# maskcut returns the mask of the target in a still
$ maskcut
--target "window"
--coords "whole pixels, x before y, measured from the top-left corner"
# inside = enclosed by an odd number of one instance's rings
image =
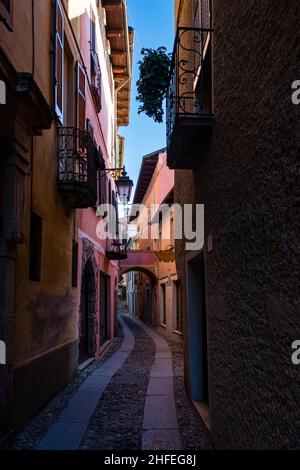
[[[91,11],[90,22],[90,47],[91,51],[96,51],[96,25],[95,16],[93,11]]]
[[[98,198],[97,205],[106,204],[107,202],[107,178],[106,174],[104,177],[101,172],[102,171],[98,171],[97,174]]]
[[[64,107],[63,99],[64,93],[64,19],[62,7],[60,0],[56,0],[55,9],[55,65],[54,88],[55,112],[61,123],[63,123]]]
[[[90,62],[91,90],[97,115],[101,110],[101,84],[102,82],[100,65],[98,55],[96,49],[96,21],[95,16],[93,11],[91,11],[90,28]]]
[[[74,127],[75,119],[75,102],[74,98],[75,92],[75,79],[74,64],[74,60],[71,49],[66,38],[64,40],[64,71],[63,94],[63,125],[67,127]]]
[[[111,180],[109,180],[108,187],[108,202],[111,206],[112,202],[112,191],[111,184]]]
[[[72,287],[77,287],[77,280],[78,262],[78,243],[75,241],[73,241],[72,252]]]
[[[32,212],[30,223],[30,269],[29,276],[30,280],[35,281],[41,281],[41,271],[42,249],[42,218],[36,214]]]
[[[97,201],[96,206],[98,207],[101,203],[101,172],[99,171],[97,171]]]
[[[80,64],[81,63],[77,62],[77,127],[81,130],[85,131],[86,121],[86,78],[84,70]]]
[[[2,21],[11,32],[12,30],[12,14],[13,4],[13,0],[0,0],[0,21]]]

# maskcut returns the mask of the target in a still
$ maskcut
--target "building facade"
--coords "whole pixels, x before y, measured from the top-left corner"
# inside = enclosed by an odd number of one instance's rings
[[[128,301],[130,312],[149,324],[161,325],[172,331],[182,332],[181,309],[181,288],[177,278],[174,245],[174,210],[173,206],[174,198],[174,172],[167,167],[167,157],[165,149],[146,156],[143,159],[134,196],[132,213],[137,210],[137,205],[142,204],[135,221],[137,228],[137,235],[132,242],[132,249],[138,253],[141,253],[140,264],[141,269],[129,273],[128,292],[129,297]],[[146,260],[150,252],[155,254],[152,265]]]
[[[0,335],[6,346],[6,366],[0,366],[1,430],[3,440],[9,429],[19,430],[43,408],[76,373],[79,359],[98,356],[114,335],[118,264],[108,259],[110,246],[96,238],[96,209],[99,202],[116,202],[116,190],[110,169],[116,165],[116,139],[118,126],[128,124],[133,33],[127,26],[126,2],[59,0],[42,2],[0,0],[0,79],[6,87],[6,104],[0,106],[1,121],[0,128],[1,169],[0,204],[0,290]]]
[[[103,161],[99,168],[97,184],[98,191],[96,205],[87,209],[78,209],[77,216],[78,236],[77,240],[78,257],[77,304],[80,336],[79,341],[79,349],[80,363],[91,357],[98,357],[113,339],[116,326],[116,314],[119,268],[117,260],[109,260],[109,254],[112,240],[99,240],[96,233],[96,228],[99,221],[95,208],[101,204],[112,204],[117,208],[117,191],[114,178],[116,172],[109,170],[124,167],[124,138],[119,135],[119,127],[129,125],[130,95],[133,46],[133,30],[128,28],[126,3],[122,1],[110,2],[103,0],[101,8],[91,4],[90,13],[85,7],[80,18],[80,33],[78,39],[86,73],[86,81],[93,85],[86,88],[85,114],[82,120],[86,129],[88,129],[101,155]],[[100,94],[95,101],[95,93]]]
[[[299,110],[291,102],[291,84],[298,78],[299,58],[298,25],[300,17],[300,5],[298,1],[261,2],[253,0],[247,2],[212,0],[175,0],[176,36],[168,101],[168,166],[175,170],[174,200],[183,204],[205,204],[205,245],[199,252],[186,252],[184,240],[175,242],[177,272],[183,288],[183,304],[186,384],[192,398],[210,429],[216,447],[224,449],[261,449],[300,448],[300,430],[298,416],[299,398],[294,391],[299,388],[299,370],[291,362],[291,344],[300,335],[299,310],[299,261],[297,239],[299,228],[297,176],[299,172]]]

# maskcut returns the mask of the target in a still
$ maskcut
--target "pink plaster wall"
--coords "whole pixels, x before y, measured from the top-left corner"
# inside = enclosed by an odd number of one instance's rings
[[[150,206],[152,204],[156,204],[161,205],[167,196],[172,190],[174,187],[174,183],[175,171],[169,169],[166,163],[167,156],[166,152],[159,155],[159,160],[149,186],[142,203],[146,206]],[[156,259],[156,271],[158,279],[162,279],[168,276],[169,274],[174,275],[176,274],[176,267],[175,262],[167,263],[160,262]],[[139,244],[139,250],[145,250],[150,249],[156,251],[160,248],[165,249],[167,249],[170,242],[169,240],[163,240],[161,247],[158,246],[155,241],[150,238],[146,239],[140,239]]]
[[[95,112],[93,100],[88,83],[86,89],[86,118],[89,119],[94,129],[94,135],[97,145],[101,147],[107,168],[113,160],[112,136],[114,132],[113,126],[114,120],[114,90],[110,89],[111,78],[105,62],[104,53],[100,29],[96,19],[97,50],[100,64],[102,79],[102,108],[99,114]],[[105,256],[105,250],[106,242],[98,239],[96,233],[96,226],[100,219],[96,215],[96,211],[93,207],[86,209],[81,209],[77,211],[78,240],[78,254],[79,258],[78,267],[77,310],[79,320],[80,308],[81,279],[83,267],[82,264],[82,237],[86,237],[93,242],[95,248],[94,253],[99,272],[98,279],[98,292],[100,296],[100,270],[110,277],[110,316],[108,319],[108,329],[113,339],[115,324],[115,307],[114,303],[115,285],[116,279],[118,287],[118,276],[119,270],[117,262],[110,262]],[[91,81],[90,72],[90,47],[89,43],[90,33],[90,15],[89,11],[85,10],[80,19],[80,46],[86,67],[87,76]],[[98,295],[98,325],[100,322],[100,305],[101,299]],[[100,338],[97,336],[97,355],[99,355],[100,349]],[[111,184],[112,190],[115,190],[115,184],[111,178]],[[107,175],[109,179],[112,176]]]

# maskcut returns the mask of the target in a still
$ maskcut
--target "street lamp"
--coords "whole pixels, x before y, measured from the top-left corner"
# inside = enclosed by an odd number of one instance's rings
[[[131,194],[133,186],[134,186],[133,182],[128,176],[124,166],[123,168],[114,168],[102,171],[102,177],[108,174],[108,173],[112,173],[112,177],[114,178],[116,187],[117,188],[117,192],[121,203],[126,204],[130,201]],[[117,175],[121,173],[121,177]]]
[[[133,181],[130,179],[125,170],[124,166],[122,171],[121,176],[119,176],[115,182],[117,189],[118,195],[121,203],[125,204],[129,202],[130,200],[132,190],[133,186]]]

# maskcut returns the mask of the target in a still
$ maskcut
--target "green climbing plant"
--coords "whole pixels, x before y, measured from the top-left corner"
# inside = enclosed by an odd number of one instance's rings
[[[156,122],[161,123],[164,115],[163,104],[167,92],[169,72],[171,61],[171,54],[168,54],[166,47],[160,47],[157,49],[152,49],[144,48],[141,50],[142,60],[139,61],[140,78],[137,82],[137,88],[138,94],[136,98],[140,105],[138,110],[139,114],[144,113]]]

